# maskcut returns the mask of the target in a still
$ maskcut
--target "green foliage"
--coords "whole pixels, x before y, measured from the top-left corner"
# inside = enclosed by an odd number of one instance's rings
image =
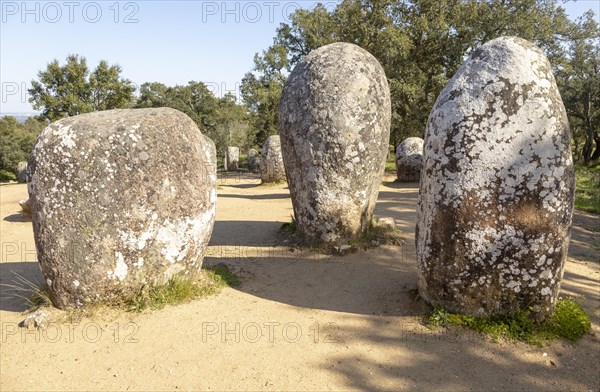
[[[556,73],[556,77],[569,119],[570,126],[573,137],[574,157],[586,164],[600,159],[600,27],[593,13],[589,12],[578,19],[577,24],[573,29],[569,43],[566,59]]]
[[[550,334],[556,336],[561,337],[570,341],[575,341],[582,337],[584,334],[591,330],[591,323],[589,317],[581,305],[581,304],[572,299],[559,299],[556,310],[547,324],[547,329]]]
[[[32,148],[39,133],[48,123],[39,117],[29,118],[22,124],[18,122],[14,117],[9,116],[5,116],[0,119],[0,170],[11,173],[6,175],[10,177],[16,173],[18,163],[21,161],[27,161]]]
[[[390,150],[386,158],[385,172],[391,172],[396,173],[395,155],[394,151]],[[393,146],[390,148],[393,149]]]
[[[201,131],[215,142],[218,156],[222,157],[228,146],[236,146],[244,148],[248,145],[249,120],[245,108],[237,104],[234,95],[228,94],[221,98],[216,98],[203,82],[190,81],[186,86],[177,85],[171,88],[160,83],[144,83],[140,89],[140,96],[136,104],[137,108],[156,107],[170,107],[181,111],[189,116],[198,126]]]
[[[541,323],[536,323],[531,316],[531,310],[520,310],[510,317],[476,317],[449,313],[445,308],[435,307],[428,320],[428,328],[444,327],[452,325],[463,327],[491,336],[495,340],[502,338],[512,341],[522,341],[535,345],[540,345],[549,340],[560,338],[575,342],[591,329],[590,318],[580,304],[573,299],[560,298],[554,313]]]
[[[242,80],[241,91],[243,100],[251,115],[250,119],[251,129],[249,136],[249,144],[258,146],[262,146],[267,137],[278,133],[278,107],[284,84],[286,79],[285,72],[288,68],[287,51],[283,46],[274,45],[260,55],[255,54],[253,72],[247,73]]]
[[[68,55],[65,65],[61,66],[57,59],[48,64],[45,70],[38,73],[38,80],[32,80],[32,88],[28,90],[30,96],[29,100],[35,110],[42,109],[42,116],[52,121],[65,117],[94,111],[130,107],[133,99],[134,87],[130,80],[120,78],[121,68],[117,65],[110,66],[106,61],[101,61],[94,71],[90,74],[86,59],[77,55]]]
[[[468,0],[422,0],[408,1],[386,0],[343,0],[331,12],[320,4],[312,10],[297,9],[290,17],[290,22],[281,24],[271,47],[256,57],[253,73],[247,74],[242,87],[245,102],[254,117],[253,129],[257,132],[256,142],[260,144],[265,134],[276,133],[277,107],[287,73],[304,56],[316,48],[337,41],[355,43],[373,54],[382,65],[388,78],[392,100],[392,118],[391,143],[396,147],[404,138],[412,136],[423,137],[428,116],[439,93],[472,51],[485,42],[503,35],[516,35],[534,42],[548,55],[558,77],[572,78],[573,95],[566,94],[565,102],[572,122],[575,117],[573,107],[580,107],[586,103],[579,98],[585,94],[597,106],[599,89],[595,81],[598,76],[598,39],[597,26],[590,13],[577,24],[570,22],[558,0],[522,0],[514,3],[501,0],[476,1]],[[586,125],[588,134],[593,127],[597,132],[600,116],[590,113],[586,118],[594,120]],[[575,129],[577,135],[581,134],[580,126],[576,124]],[[288,59],[287,63],[279,57],[285,53]]]
[[[15,174],[9,171],[2,169],[0,169],[0,182],[3,182],[16,181],[16,177]]]
[[[576,165],[576,180],[575,203],[575,207],[580,210],[597,214],[600,214],[600,164],[596,164],[591,166]]]

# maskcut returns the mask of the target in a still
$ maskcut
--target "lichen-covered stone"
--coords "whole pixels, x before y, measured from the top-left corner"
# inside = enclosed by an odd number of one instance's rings
[[[306,242],[314,244],[339,244],[363,234],[370,224],[384,170],[389,140],[391,109],[389,88],[385,74],[380,64],[371,54],[355,45],[346,43],[334,43],[313,51],[300,61],[290,75],[285,86],[279,108],[279,130],[281,137],[283,154],[298,232]]]
[[[27,162],[23,161],[19,162],[17,167],[16,178],[19,183],[26,183],[27,181]]]
[[[181,273],[192,277],[200,271],[205,250],[213,228],[216,203],[216,153],[214,143],[203,135],[188,116],[174,109],[114,110],[79,115],[51,123],[38,137],[29,160],[29,191],[37,252],[42,271],[50,289],[52,302],[59,308],[71,308],[98,301],[121,299],[147,286],[164,283],[175,274]]]
[[[224,167],[225,171],[236,171],[238,170],[239,160],[239,147],[227,147],[224,162]]]
[[[261,181],[265,183],[271,182],[286,181],[286,176],[284,164],[282,156],[281,141],[279,135],[271,135],[266,140],[262,148],[261,161],[260,165]]]
[[[396,149],[395,159],[397,174],[398,181],[419,181],[420,176],[420,172],[422,168],[423,139],[416,137],[409,137],[401,142]]]
[[[248,168],[251,172],[255,173],[259,172],[260,166],[260,155],[259,155],[257,150],[251,148],[248,152]]]
[[[481,316],[513,314],[517,309],[532,307],[537,319],[542,319],[555,309],[568,248],[574,198],[574,178],[567,116],[547,59],[539,49],[523,39],[512,37],[502,37],[489,42],[474,52],[471,57],[458,71],[438,97],[427,123],[417,219],[418,284],[420,295],[433,304],[444,306],[453,311]]]

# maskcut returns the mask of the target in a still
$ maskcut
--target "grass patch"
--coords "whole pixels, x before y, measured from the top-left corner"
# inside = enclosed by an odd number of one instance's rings
[[[575,203],[575,209],[597,214],[600,214],[600,163],[588,166],[576,165],[576,180]]]
[[[362,236],[348,242],[351,245],[361,249],[367,249],[376,247],[382,244],[391,244],[400,245],[402,240],[401,232],[395,227],[388,227],[380,224],[376,218],[372,218],[370,225],[366,232]]]
[[[224,265],[218,265],[213,268],[202,271],[198,278],[193,278],[183,275],[177,275],[173,277],[164,285],[153,287],[143,287],[139,292],[123,301],[123,303],[117,304],[117,307],[124,307],[127,311],[140,312],[146,309],[161,309],[168,305],[175,305],[189,302],[195,299],[203,297],[217,293],[222,288],[228,286],[232,287],[240,284],[239,279]]]
[[[280,231],[285,234],[295,234],[297,229],[297,224],[295,220],[294,216],[291,216],[291,222],[287,222],[282,224],[280,228]]]
[[[93,314],[97,310],[103,307],[122,309],[132,312],[140,312],[146,309],[161,309],[168,305],[175,305],[189,302],[196,299],[217,293],[222,287],[234,287],[240,284],[239,278],[234,274],[222,263],[212,268],[203,270],[198,277],[192,278],[182,274],[174,276],[164,285],[152,287],[144,286],[136,293],[120,300],[90,304],[83,308],[68,310],[65,314],[67,320],[71,321],[80,319],[84,316]],[[27,303],[29,312],[45,307],[53,307],[50,297],[50,291],[46,284],[35,284],[17,274],[15,278],[17,285],[3,285],[10,288],[12,296],[23,298]]]
[[[444,327],[452,325],[467,328],[491,336],[494,342],[501,338],[511,341],[521,341],[534,345],[541,346],[544,342],[560,338],[573,342],[578,340],[592,328],[589,317],[579,302],[572,298],[559,298],[555,312],[543,322],[537,323],[532,319],[530,310],[520,310],[515,315],[508,317],[478,317],[449,313],[445,308],[435,307],[433,312],[428,318],[428,328]]]

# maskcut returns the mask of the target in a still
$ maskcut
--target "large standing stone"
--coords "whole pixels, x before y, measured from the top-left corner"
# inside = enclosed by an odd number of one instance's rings
[[[279,109],[279,127],[282,143],[283,156],[299,234],[310,244],[337,244],[362,235],[370,224],[384,170],[389,140],[391,109],[389,88],[385,74],[380,64],[371,54],[355,45],[346,43],[334,43],[313,51],[296,66],[285,85]]]
[[[18,163],[16,175],[17,181],[20,183],[26,183],[27,181],[27,162],[23,161]]]
[[[539,49],[523,39],[512,37],[502,37],[489,42],[474,52],[471,57],[458,71],[439,96],[430,115],[426,131],[423,168],[417,218],[418,285],[421,296],[433,304],[444,306],[453,311],[475,315],[511,315],[518,309],[533,307],[537,319],[542,319],[555,309],[567,253],[573,208],[574,178],[567,116],[547,59]]]
[[[266,140],[262,148],[260,169],[262,182],[272,182],[285,181],[286,179],[286,175],[282,155],[280,135],[271,135]]]
[[[224,167],[225,171],[236,171],[238,170],[239,160],[239,147],[227,147],[226,154],[225,153]]]
[[[396,149],[395,159],[398,181],[419,181],[420,176],[420,172],[422,168],[423,139],[416,137],[409,137],[401,142]]]
[[[29,189],[35,238],[40,265],[50,289],[52,301],[59,308],[78,307],[91,302],[120,299],[147,286],[161,284],[179,272],[192,277],[200,271],[205,250],[213,228],[216,203],[216,153],[214,143],[203,135],[188,116],[174,109],[113,110],[79,115],[58,121],[45,128],[37,139],[29,161]]]
[[[248,168],[251,172],[255,173],[259,172],[260,166],[260,156],[257,150],[251,148],[248,152]]]

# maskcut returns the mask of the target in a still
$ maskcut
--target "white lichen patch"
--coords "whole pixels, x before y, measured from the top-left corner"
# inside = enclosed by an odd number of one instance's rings
[[[108,272],[109,278],[113,279],[117,279],[122,281],[126,278],[128,271],[128,267],[125,262],[123,254],[119,252],[115,252],[115,266],[114,270]]]

